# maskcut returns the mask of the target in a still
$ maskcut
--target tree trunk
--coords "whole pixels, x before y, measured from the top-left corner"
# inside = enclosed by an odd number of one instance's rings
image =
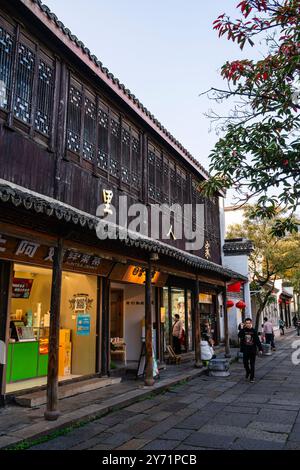
[[[267,304],[268,300],[272,293],[273,289],[271,291],[267,292],[266,296],[264,298],[263,302],[261,303],[256,315],[255,328],[256,331],[258,331],[260,323],[260,318],[262,313],[264,309]]]

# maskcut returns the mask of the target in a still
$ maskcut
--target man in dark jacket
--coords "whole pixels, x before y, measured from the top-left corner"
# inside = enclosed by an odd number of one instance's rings
[[[246,379],[250,378],[250,382],[252,383],[254,382],[255,368],[255,363],[257,348],[259,349],[260,354],[262,354],[262,347],[257,331],[253,327],[251,318],[246,318],[243,327],[240,331],[238,335],[241,341],[241,349],[243,353],[243,359],[244,367],[246,371]],[[248,366],[250,362],[250,367]]]

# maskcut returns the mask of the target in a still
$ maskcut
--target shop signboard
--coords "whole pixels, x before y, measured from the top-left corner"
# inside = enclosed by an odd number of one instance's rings
[[[77,318],[77,335],[82,336],[88,336],[90,335],[91,327],[91,318],[89,314],[86,314],[82,315],[78,315]]]
[[[212,295],[208,294],[200,293],[199,296],[199,303],[206,304],[212,304],[213,302],[213,300]]]
[[[12,289],[12,298],[27,299],[29,299],[33,283],[33,279],[14,278],[13,280]]]
[[[54,247],[50,247],[30,240],[22,239],[4,235],[0,233],[0,258],[10,260],[21,263],[31,263],[39,266],[51,268],[53,264],[54,251]],[[63,259],[63,269],[66,270],[76,271],[88,274],[95,274],[107,276],[113,265],[112,261],[102,258],[97,254],[83,252],[74,248],[70,248],[66,247],[64,250]]]

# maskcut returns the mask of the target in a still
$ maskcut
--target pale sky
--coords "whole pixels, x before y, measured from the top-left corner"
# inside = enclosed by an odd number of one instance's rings
[[[225,12],[237,16],[236,8],[237,0],[162,0],[113,0],[45,0],[45,2],[58,17],[103,63],[116,76],[126,85],[177,139],[208,169],[209,162],[208,155],[217,140],[216,132],[209,132],[210,122],[204,115],[212,106],[217,110],[219,106],[199,94],[213,86],[225,86],[218,72],[225,61],[253,55],[254,51],[249,47],[242,53],[236,45],[223,38],[219,39],[216,32],[212,28],[212,23],[218,15]]]

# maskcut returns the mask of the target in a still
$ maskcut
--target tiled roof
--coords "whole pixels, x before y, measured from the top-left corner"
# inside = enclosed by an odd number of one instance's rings
[[[33,192],[8,182],[0,180],[0,202],[5,203],[54,218],[60,221],[82,227],[94,232],[96,238],[96,228],[101,220],[97,217],[84,212],[51,198]],[[248,280],[247,278],[227,268],[199,257],[178,249],[167,244],[156,240],[135,234],[134,238],[127,235],[119,238],[117,241],[128,246],[139,248],[150,253],[156,253],[167,256],[187,265],[190,271],[218,274],[224,278],[231,279]],[[123,231],[119,226],[119,232]]]
[[[119,79],[113,75],[91,51],[65,26],[49,8],[47,5],[43,4],[41,0],[29,0],[34,4],[38,5],[40,9],[63,33],[71,43],[75,44],[89,59],[94,64],[95,64],[108,79],[112,89],[117,86],[123,93],[133,103],[135,107],[142,111],[142,113],[150,119],[156,128],[160,130],[177,148],[178,152],[183,155],[185,159],[195,167],[204,178],[209,178],[209,174],[196,158],[194,158],[191,154],[158,120],[125,85],[121,83]],[[27,6],[28,6],[28,0],[20,0]]]
[[[233,255],[248,254],[248,255],[252,252],[254,248],[253,243],[252,241],[247,239],[240,238],[238,239],[226,239],[223,248],[224,255],[227,256]]]

